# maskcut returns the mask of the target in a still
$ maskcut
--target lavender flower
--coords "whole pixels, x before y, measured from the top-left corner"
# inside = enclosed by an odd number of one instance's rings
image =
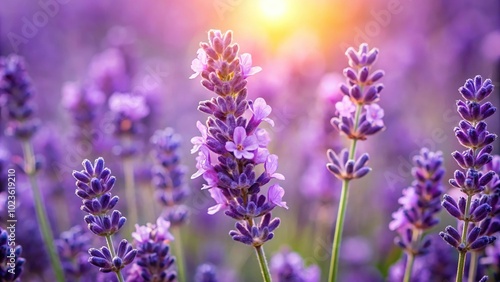
[[[90,231],[98,236],[105,237],[108,246],[97,249],[91,248],[89,251],[90,257],[89,262],[93,265],[97,266],[102,273],[115,272],[119,280],[123,281],[121,270],[127,265],[133,262],[137,252],[125,239],[121,241],[116,254],[111,237],[115,234],[122,228],[126,221],[126,218],[122,216],[121,212],[117,210],[113,210],[119,200],[118,196],[112,196],[111,192],[116,181],[115,177],[111,175],[111,170],[105,166],[104,158],[97,158],[93,164],[88,160],[84,160],[82,164],[85,170],[80,171],[73,171],[73,176],[76,180],[76,184],[77,188],[75,194],[82,199],[82,203],[81,210],[89,214],[84,217]]]
[[[494,280],[496,281],[500,280],[500,240],[496,240],[494,244],[487,246],[486,251],[486,255],[483,259],[482,257],[481,263],[489,267],[489,269],[493,275]]]
[[[22,249],[21,245],[15,246],[11,245],[12,240],[9,240],[9,236],[6,230],[0,229],[0,281],[11,282],[20,281],[20,277],[23,270],[23,266],[25,262],[25,259],[21,257]]]
[[[456,270],[454,266],[456,263],[456,258],[443,241],[436,235],[433,234],[428,236],[432,246],[432,248],[428,248],[428,252],[416,258],[412,269],[411,280],[413,282],[444,281],[450,281],[453,279]],[[389,269],[388,282],[398,282],[403,281],[407,264],[408,256],[404,256]]]
[[[207,182],[203,189],[209,189],[217,204],[215,209],[211,208],[211,214],[223,209],[226,215],[236,220],[236,230],[230,231],[230,236],[235,240],[255,247],[258,253],[265,280],[270,280],[261,245],[274,237],[273,231],[277,228],[280,222],[279,218],[272,218],[271,211],[277,206],[287,208],[286,203],[282,201],[284,190],[277,184],[271,186],[268,190],[267,196],[260,194],[262,187],[274,178],[283,179],[282,175],[276,173],[278,157],[269,153],[267,146],[269,138],[267,132],[259,125],[264,121],[272,126],[274,122],[268,118],[272,108],[261,97],[253,101],[247,99],[246,78],[260,71],[260,68],[251,66],[251,56],[247,54],[238,55],[239,45],[231,43],[233,33],[229,31],[224,34],[217,30],[210,30],[207,43],[201,43],[197,58],[193,62],[192,68],[195,73],[191,78],[201,75],[203,86],[219,97],[200,102],[199,110],[210,115],[205,125],[198,123],[201,136],[192,139],[194,153],[198,152],[197,163],[197,171],[191,178],[202,176]],[[264,171],[257,176],[256,166],[264,164]],[[254,220],[261,218],[259,224]]]
[[[217,278],[217,272],[215,266],[211,264],[205,264],[199,265],[196,270],[195,279],[194,277],[195,282],[215,282],[219,281]]]
[[[162,216],[174,226],[181,225],[186,222],[188,215],[187,207],[181,204],[185,199],[189,192],[184,180],[186,168],[180,164],[180,159],[179,150],[181,142],[180,136],[174,133],[172,128],[156,131],[151,140],[155,150],[153,154],[156,160],[157,164],[153,169],[153,181],[157,189],[156,194],[160,202],[166,208]]]
[[[393,215],[394,220],[390,223],[389,228],[394,231],[396,229],[399,234],[396,243],[403,249],[407,255],[407,263],[404,280],[409,282],[415,257],[428,253],[431,246],[431,242],[428,238],[423,238],[425,232],[434,226],[438,223],[437,213],[441,210],[440,199],[443,190],[441,182],[445,172],[443,166],[443,158],[441,152],[431,152],[426,148],[422,148],[419,155],[414,157],[413,161],[415,166],[412,171],[415,180],[409,188],[403,190],[403,196],[399,199],[399,203],[403,206]]]
[[[347,203],[349,184],[350,180],[361,178],[370,172],[371,168],[365,166],[369,159],[369,155],[365,153],[356,159],[356,145],[358,140],[366,140],[368,136],[375,134],[384,129],[383,117],[384,113],[383,109],[376,104],[384,85],[375,83],[383,77],[384,72],[380,70],[371,71],[379,53],[377,49],[369,49],[367,44],[361,44],[358,51],[350,47],[346,52],[350,67],[344,69],[344,75],[347,80],[347,84],[341,84],[340,89],[344,96],[342,100],[336,103],[337,114],[331,121],[331,125],[352,140],[349,150],[344,148],[339,154],[330,149],[327,152],[328,159],[327,168],[334,176],[343,181],[334,238],[332,246],[332,255],[329,274],[329,281],[334,281],[338,273],[338,259]]]
[[[490,79],[483,80],[479,75],[472,79],[468,79],[463,87],[458,89],[465,101],[457,100],[457,110],[462,119],[454,130],[459,143],[467,149],[462,152],[456,151],[452,153],[453,158],[464,171],[456,170],[454,174],[454,178],[449,181],[452,186],[460,189],[460,191],[467,195],[467,199],[463,197],[459,198],[458,202],[448,195],[444,195],[442,206],[453,216],[458,219],[460,223],[458,229],[462,229],[461,235],[453,226],[448,226],[440,235],[446,242],[458,250],[459,258],[456,281],[462,281],[466,255],[468,251],[481,250],[496,240],[494,236],[483,235],[486,226],[479,227],[479,223],[486,218],[493,208],[488,204],[489,197],[485,195],[480,198],[472,198],[483,192],[495,175],[494,171],[483,172],[482,167],[492,161],[491,153],[494,148],[490,145],[498,136],[487,131],[487,126],[484,120],[495,112],[496,108],[489,102],[480,103],[492,93],[493,85]],[[471,277],[475,277],[475,269],[470,272]],[[474,261],[471,265],[477,265]]]
[[[24,165],[23,169],[30,179],[39,229],[50,257],[51,265],[55,275],[56,281],[61,282],[64,280],[62,267],[54,245],[54,238],[51,227],[50,227],[46,210],[36,177],[37,169],[37,164],[31,140],[38,127],[39,121],[33,117],[34,110],[31,104],[31,99],[35,93],[30,79],[25,69],[23,59],[16,55],[11,55],[7,57],[0,57],[0,96],[6,96],[9,121],[6,132],[21,141],[24,158]]]
[[[169,242],[174,239],[169,230],[170,226],[170,222],[166,221],[160,217],[154,225],[149,223],[145,226],[135,225],[136,231],[132,235],[135,244],[137,248],[137,258],[135,263],[130,270],[127,281],[152,281],[159,282],[176,281],[175,258],[170,255],[170,249]]]
[[[96,117],[97,114],[95,110],[104,103],[105,97],[103,93],[98,90],[91,87],[82,86],[75,82],[68,82],[63,85],[62,92],[62,105],[71,115],[74,121],[79,127],[84,128],[91,126]]]
[[[87,252],[90,246],[91,239],[88,233],[83,230],[80,226],[75,226],[67,231],[61,233],[60,238],[56,242],[57,249],[62,262],[63,268],[65,273],[65,277],[72,280],[77,280],[86,279],[91,280],[95,278],[91,270],[90,265],[88,262],[88,254]]]
[[[317,265],[313,265],[306,267],[304,266],[304,262],[300,255],[294,252],[290,252],[287,248],[283,248],[280,252],[275,254],[271,259],[270,264],[271,273],[274,281],[281,282],[316,282],[320,281],[320,270]]]
[[[32,104],[32,99],[34,94],[34,90],[30,78],[25,69],[23,58],[13,54],[7,57],[0,57],[0,95],[6,95],[7,99],[7,105],[9,122],[6,130],[8,134],[12,135],[19,139],[26,140],[30,139],[35,133],[38,127],[39,121],[33,117],[34,111]]]
[[[149,115],[149,109],[143,96],[134,95],[125,93],[114,93],[109,99],[109,107],[114,117],[114,135],[120,138],[120,145],[115,148],[115,153],[122,158],[123,168],[125,179],[125,191],[129,217],[132,222],[138,222],[139,218],[139,213],[136,200],[137,196],[135,186],[135,181],[134,157],[139,150],[139,144],[136,139],[141,131],[141,127],[140,120]]]

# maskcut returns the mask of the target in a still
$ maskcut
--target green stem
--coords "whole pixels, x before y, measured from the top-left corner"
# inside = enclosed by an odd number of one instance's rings
[[[471,254],[469,269],[469,276],[468,281],[474,281],[474,280],[476,276],[477,270],[478,256],[478,252],[476,251],[472,251]]]
[[[48,252],[51,265],[57,282],[64,282],[64,274],[61,263],[54,244],[54,237],[50,227],[44,203],[38,185],[36,177],[36,167],[35,157],[32,145],[30,141],[26,140],[22,142],[25,164],[25,171],[29,178],[32,190],[35,206],[36,214],[43,240]]]
[[[262,277],[263,275],[263,280],[266,282],[271,282],[272,280],[270,274],[269,268],[267,262],[262,244],[261,246],[257,246],[255,247],[256,253],[259,261]]]
[[[184,253],[182,243],[182,237],[180,228],[176,226],[172,230],[174,237],[174,243],[175,247],[174,248],[177,264],[177,272],[179,281],[182,282],[186,281],[185,262]]]
[[[413,254],[409,253],[408,252],[408,257],[407,259],[405,273],[403,282],[410,282],[412,270],[414,262],[415,257]]]
[[[461,242],[462,245],[465,245],[466,241],[467,231],[468,233],[469,216],[470,208],[472,200],[472,196],[468,195],[467,199],[465,212],[464,217],[464,223],[462,231]],[[467,251],[465,250],[459,252],[459,258],[457,267],[456,282],[462,282],[463,280],[463,274],[464,270]]]
[[[336,281],[336,277],[338,270],[338,265],[339,253],[344,222],[348,196],[348,190],[349,180],[344,180],[342,186],[341,195],[336,224],[334,239],[332,246],[332,256],[330,265],[329,278],[330,282]]]
[[[332,246],[332,255],[330,263],[329,276],[329,282],[336,281],[338,272],[339,260],[339,254],[341,242],[346,209],[347,205],[348,196],[348,192],[350,180],[344,179],[342,183],[341,197],[340,200],[337,217],[333,243]],[[350,146],[349,155],[350,160],[355,158],[357,139],[353,139]],[[358,126],[362,108],[362,106],[358,104],[356,109],[354,129],[356,131]]]
[[[110,250],[112,258],[116,257],[116,253],[114,247],[111,237],[111,235],[107,235],[105,236],[108,248]],[[123,276],[120,270],[116,272],[115,272],[117,277],[119,281],[119,282],[123,282],[124,280]]]
[[[125,181],[125,191],[128,211],[127,218],[128,216],[128,221],[134,223],[128,225],[129,229],[125,234],[131,234],[133,230],[131,230],[133,224],[138,224],[138,211],[136,197],[135,189],[134,168],[133,160],[130,156],[123,159],[123,166]]]

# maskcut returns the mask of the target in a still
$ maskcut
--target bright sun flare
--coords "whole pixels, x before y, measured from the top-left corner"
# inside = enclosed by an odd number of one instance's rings
[[[277,19],[282,17],[285,15],[287,8],[286,4],[286,0],[260,0],[260,7],[264,16],[272,20],[273,19]]]

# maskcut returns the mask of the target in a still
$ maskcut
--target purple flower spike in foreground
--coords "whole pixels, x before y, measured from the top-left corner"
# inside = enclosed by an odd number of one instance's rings
[[[472,79],[468,79],[463,87],[458,88],[464,100],[457,101],[457,110],[462,119],[454,129],[455,135],[460,143],[466,150],[462,152],[456,151],[451,154],[462,170],[456,170],[453,179],[448,180],[452,186],[460,189],[467,197],[460,197],[457,201],[448,195],[444,195],[442,206],[454,217],[459,221],[458,228],[448,226],[440,235],[448,244],[457,249],[459,253],[456,282],[462,281],[467,252],[472,252],[469,273],[469,281],[475,280],[478,256],[478,252],[483,250],[488,245],[494,242],[496,237],[492,235],[500,229],[500,225],[494,218],[500,209],[498,205],[498,193],[493,192],[496,180],[496,174],[494,170],[486,171],[482,170],[494,159],[491,155],[493,148],[491,144],[496,140],[497,136],[487,131],[487,125],[484,120],[495,113],[496,109],[490,102],[480,103],[493,92],[493,86],[490,79],[483,80],[479,75]]]
[[[356,147],[358,140],[365,140],[370,136],[379,132],[385,128],[383,120],[384,110],[377,104],[383,87],[382,83],[376,83],[385,75],[382,70],[372,70],[373,66],[378,56],[378,49],[369,49],[366,43],[360,45],[358,52],[352,47],[345,51],[349,61],[349,67],[343,70],[347,83],[340,85],[340,90],[344,95],[341,101],[335,104],[336,114],[331,120],[331,124],[342,134],[352,141],[349,149],[345,148],[339,154],[329,148],[327,155],[330,162],[326,165],[328,170],[337,178],[343,182],[339,207],[337,217],[334,239],[332,246],[332,255],[328,281],[335,281],[338,274],[339,254],[350,180],[364,178],[372,169],[366,166],[370,156],[366,153],[356,158]]]
[[[405,271],[404,280],[406,282],[410,281],[413,265],[415,258],[428,253],[431,246],[431,241],[425,237],[424,233],[438,223],[437,213],[441,210],[440,199],[443,191],[442,180],[445,172],[443,166],[443,158],[441,152],[431,152],[427,148],[423,148],[418,156],[415,156],[413,160],[415,165],[411,172],[415,179],[412,185],[403,191],[403,196],[399,199],[399,203],[403,206],[397,211],[393,215],[394,220],[390,223],[389,228],[398,232],[400,236],[396,239],[396,243],[405,251],[407,257],[406,261],[407,263]]]
[[[195,73],[191,78],[201,75],[203,86],[217,95],[209,100],[200,102],[198,110],[210,115],[204,126],[200,121],[196,124],[202,135],[191,139],[194,146],[191,152],[198,153],[196,171],[192,178],[203,176],[207,183],[202,189],[210,189],[210,194],[217,204],[209,209],[210,215],[220,211],[237,221],[235,230],[230,231],[230,236],[235,240],[254,247],[257,253],[265,281],[271,281],[262,246],[267,241],[274,237],[273,231],[277,228],[280,222],[279,218],[272,218],[271,212],[276,206],[287,208],[286,204],[282,199],[285,190],[276,184],[268,188],[267,198],[263,187],[273,179],[283,180],[284,176],[278,172],[278,157],[270,153],[267,147],[269,140],[268,132],[261,127],[262,121],[273,127],[274,123],[269,117],[272,110],[262,97],[253,101],[248,99],[246,86],[248,77],[261,71],[260,67],[252,67],[251,54],[238,55],[239,45],[232,43],[232,32],[228,31],[224,34],[217,30],[210,30],[208,43],[201,43],[197,59],[193,60],[192,68]],[[257,167],[263,167],[264,171]]]
[[[111,236],[115,234],[123,227],[127,219],[122,216],[121,212],[114,209],[119,199],[118,196],[112,196],[111,192],[116,181],[115,177],[111,175],[111,170],[105,166],[104,158],[97,158],[93,164],[88,160],[84,160],[82,164],[84,168],[82,171],[73,171],[73,176],[76,180],[76,184],[77,188],[75,194],[82,199],[82,203],[81,210],[89,214],[84,219],[88,226],[89,230],[93,233],[106,239],[107,246],[99,249],[89,248],[90,257],[89,262],[93,265],[97,266],[101,272],[114,272],[120,282],[124,281],[121,271],[125,266],[133,262],[137,252],[126,240],[122,240],[116,253]]]

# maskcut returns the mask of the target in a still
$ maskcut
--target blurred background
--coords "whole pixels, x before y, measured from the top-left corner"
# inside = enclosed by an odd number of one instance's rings
[[[344,281],[382,281],[401,253],[392,243],[396,234],[387,228],[403,189],[410,185],[412,158],[422,146],[443,152],[449,177],[457,167],[449,153],[461,149],[452,132],[459,119],[455,111],[455,101],[460,98],[457,90],[467,79],[479,74],[500,86],[500,2],[496,0],[471,1],[465,0],[349,0],[146,0],[140,1],[78,0],[3,0],[0,4],[0,56],[16,53],[24,57],[36,91],[34,103],[42,125],[35,138],[35,149],[44,167],[40,177],[56,235],[83,221],[83,212],[78,210],[80,201],[74,194],[73,169],[80,170],[82,159],[103,156],[118,180],[115,193],[122,194],[123,176],[120,159],[111,152],[118,141],[112,136],[112,124],[106,100],[96,104],[97,116],[90,131],[96,143],[92,149],[75,137],[79,134],[66,101],[71,96],[68,81],[84,88],[91,86],[101,91],[106,99],[115,92],[129,92],[146,97],[150,112],[143,122],[135,174],[139,189],[150,186],[151,146],[148,140],[155,130],[171,127],[182,136],[182,162],[188,169],[186,180],[191,190],[187,204],[191,214],[189,223],[181,229],[186,249],[188,275],[193,275],[197,265],[206,262],[214,264],[228,281],[256,281],[258,267],[252,249],[235,242],[227,234],[235,222],[221,213],[209,217],[205,210],[214,204],[207,191],[201,191],[202,179],[190,180],[188,176],[195,172],[195,155],[190,154],[190,139],[199,134],[195,121],[206,121],[206,115],[197,111],[198,102],[213,97],[200,84],[198,79],[188,80],[192,72],[190,67],[201,41],[206,41],[208,29],[232,30],[241,52],[252,53],[254,65],[262,67],[264,71],[248,79],[249,99],[263,97],[273,109],[271,116],[277,126],[267,128],[272,138],[270,151],[280,157],[279,172],[285,175],[285,199],[291,209],[274,212],[283,220],[273,239],[265,246],[269,259],[284,246],[302,255],[306,265],[317,264],[322,270],[322,282],[326,278],[340,185],[325,168],[327,149],[346,146],[345,138],[334,131],[329,121],[335,113],[335,103],[342,98],[337,86],[343,81],[342,71],[347,65],[345,49],[365,42],[381,51],[376,67],[386,72],[380,104],[384,109],[386,130],[361,144],[359,151],[370,153],[373,173],[352,185],[344,235],[341,267]],[[37,281],[46,270],[42,260],[36,262],[30,258],[43,257],[43,253],[25,231],[18,231],[27,261],[27,281]],[[22,152],[15,139],[2,135],[0,148],[4,157],[15,164]],[[28,203],[20,199],[19,213],[26,213],[23,230],[35,230],[36,224]],[[497,115],[489,120],[490,131],[500,133],[500,123]],[[150,211],[141,216],[140,223],[153,222],[159,214]],[[443,211],[441,225],[435,228],[435,233],[454,221]],[[496,90],[490,101],[500,107],[500,90]],[[30,197],[30,189],[18,184],[26,200]],[[126,214],[125,200],[118,207]],[[500,143],[496,140],[495,149],[499,154]],[[145,203],[155,201],[144,196]]]

